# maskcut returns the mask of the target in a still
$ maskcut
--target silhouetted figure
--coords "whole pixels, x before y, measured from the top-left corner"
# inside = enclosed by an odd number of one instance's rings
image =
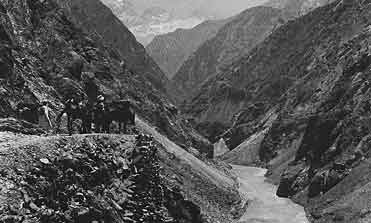
[[[94,116],[93,114],[95,126],[95,131],[101,133],[109,133],[109,124],[107,121],[106,105],[104,96],[103,95],[99,95],[97,98],[97,102],[94,108]]]
[[[88,97],[89,102],[90,104],[94,104],[99,94],[99,87],[96,82],[95,79],[95,77],[93,73],[89,73],[86,80],[85,79],[84,88],[85,92]]]

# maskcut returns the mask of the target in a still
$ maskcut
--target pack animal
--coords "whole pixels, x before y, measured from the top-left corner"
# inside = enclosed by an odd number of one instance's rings
[[[130,101],[125,100],[121,100],[119,101],[115,101],[111,103],[108,107],[106,115],[107,117],[106,121],[108,122],[108,126],[110,126],[112,122],[117,122],[119,126],[119,130],[120,134],[123,131],[125,134],[127,131],[127,126],[130,125],[135,125],[135,113],[132,107],[132,105]]]

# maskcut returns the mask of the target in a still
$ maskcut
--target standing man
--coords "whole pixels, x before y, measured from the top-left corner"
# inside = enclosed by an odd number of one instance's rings
[[[41,105],[38,110],[39,112],[39,120],[38,122],[39,126],[48,132],[50,132],[51,131],[53,127],[50,118],[50,114],[51,108],[50,110],[49,104],[47,101],[43,101],[41,104]]]

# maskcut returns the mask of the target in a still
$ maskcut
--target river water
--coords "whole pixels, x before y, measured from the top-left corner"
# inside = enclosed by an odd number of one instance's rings
[[[240,192],[246,201],[248,199],[248,207],[245,213],[238,222],[241,223],[310,223],[306,217],[305,212],[303,207],[286,198],[281,198],[275,195],[278,186],[276,186],[265,181],[266,179],[264,176],[267,170],[260,168],[233,165],[234,172],[238,175],[240,183]]]

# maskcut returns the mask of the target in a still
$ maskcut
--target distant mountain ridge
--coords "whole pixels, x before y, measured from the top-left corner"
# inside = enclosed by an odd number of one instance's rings
[[[139,0],[102,0],[106,5],[110,7],[120,20],[133,32],[139,41],[145,46],[150,43],[155,36],[175,31],[177,29],[181,28],[186,29],[190,29],[206,20],[220,20],[234,15],[242,11],[247,8],[263,4],[266,0],[231,0],[231,2],[227,2],[223,0]]]
[[[228,20],[221,20],[217,21],[206,21],[195,27],[191,29],[178,29],[174,32],[158,36],[155,37],[152,41],[146,48],[148,53],[157,63],[168,77],[170,79],[174,76],[180,67],[189,56],[197,50],[199,46],[216,35],[218,31]]]

